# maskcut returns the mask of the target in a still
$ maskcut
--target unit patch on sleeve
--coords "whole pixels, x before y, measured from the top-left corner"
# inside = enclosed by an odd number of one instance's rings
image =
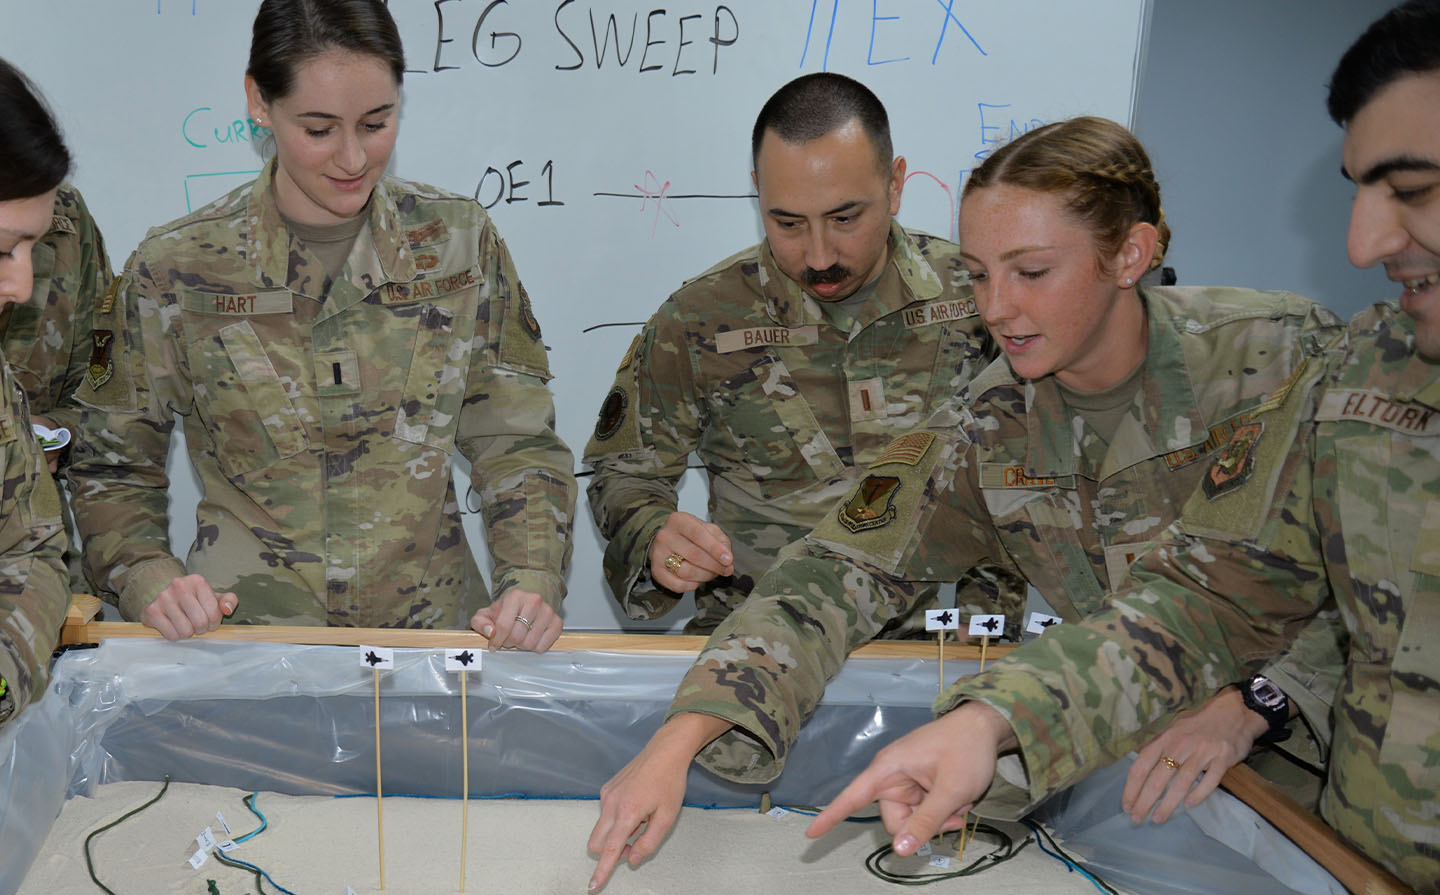
[[[1254,450],[1264,430],[1264,422],[1254,421],[1236,427],[1229,441],[1206,472],[1202,482],[1202,487],[1208,499],[1213,499],[1238,487],[1251,477],[1254,463]]]
[[[603,403],[599,413],[594,434],[597,441],[604,441],[609,439],[617,433],[624,423],[629,401],[629,396],[621,387],[614,387]]]
[[[534,341],[538,342],[541,338],[541,328],[534,314],[529,297],[523,285],[518,285],[519,297],[519,310],[522,327],[526,334]]]
[[[92,332],[93,346],[86,373],[86,380],[92,390],[97,390],[112,378],[114,371],[114,362],[112,351],[114,333],[110,330],[97,329]]]
[[[900,477],[872,475],[864,478],[851,497],[841,506],[838,516],[840,523],[852,532],[857,533],[882,527],[895,519],[897,511],[893,504],[894,498],[901,485]]]

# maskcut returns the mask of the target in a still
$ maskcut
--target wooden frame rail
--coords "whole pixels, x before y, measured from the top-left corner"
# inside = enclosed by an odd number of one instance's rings
[[[217,631],[199,635],[199,639],[252,642],[350,646],[362,644],[402,648],[485,648],[489,641],[480,633],[458,630],[292,626],[222,625]],[[708,638],[697,635],[595,633],[563,633],[551,648],[555,651],[606,651],[653,655],[696,655]],[[137,623],[93,621],[101,605],[95,597],[76,596],[60,636],[60,645],[101,642],[108,638],[160,637],[157,631]],[[935,659],[938,654],[935,640],[911,640],[907,641],[875,641],[858,648],[853,655],[863,658],[894,658]],[[946,660],[978,660],[982,649],[978,642],[945,642]],[[986,650],[987,659],[998,658],[1014,649],[1016,645],[991,643]]]

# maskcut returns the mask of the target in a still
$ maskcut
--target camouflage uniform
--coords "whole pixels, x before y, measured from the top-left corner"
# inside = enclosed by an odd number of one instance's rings
[[[316,258],[283,225],[271,191],[272,163],[258,179],[185,218],[151,231],[121,274],[120,299],[97,307],[89,373],[77,397],[88,406],[69,478],[91,578],[117,596],[122,616],[133,620],[186,567],[241,598],[235,621],[259,623],[461,628],[489,598],[463,531],[449,467],[456,448],[469,459],[495,565],[496,594],[515,586],[538,593],[558,609],[569,559],[575,486],[571,453],[555,433],[546,348],[506,247],[476,202],[390,177],[376,185],[365,229],[333,284]],[[204,493],[197,511],[198,534],[185,565],[168,551],[165,464],[173,411],[184,416],[186,441]]]
[[[1127,752],[1180,710],[1280,650],[1300,622],[1327,600],[1336,599],[1351,635],[1349,657],[1336,698],[1334,740],[1321,814],[1348,842],[1423,892],[1440,892],[1440,654],[1440,367],[1414,354],[1413,323],[1393,305],[1380,305],[1358,316],[1321,389],[1301,389],[1269,418],[1246,463],[1253,469],[1241,486],[1211,501],[1198,493],[1163,541],[1135,567],[1133,586],[1115,598],[1115,605],[1081,625],[1058,627],[988,671],[948,690],[936,705],[944,711],[969,698],[985,701],[1011,720],[1025,763],[1007,756],[983,810],[1010,815]]]
[[[1095,610],[1126,573],[1128,561],[1173,520],[1208,468],[1207,458],[1287,389],[1341,329],[1333,314],[1296,295],[1223,288],[1158,288],[1146,291],[1148,350],[1135,400],[1106,448],[1086,422],[1067,408],[1053,377],[1018,381],[1003,357],[994,362],[921,430],[898,438],[874,463],[854,491],[760,581],[751,600],[716,632],[680,686],[670,714],[692,711],[718,716],[738,726],[704,749],[699,759],[719,775],[747,782],[764,782],[779,773],[794,737],[850,651],[911,604],[926,582],[949,580],[982,558],[1003,558],[1071,622]]]
[[[0,493],[0,678],[7,682],[8,692],[0,702],[0,722],[43,694],[49,658],[69,606],[69,585],[63,559],[65,545],[59,494],[38,443],[30,431],[30,421],[23,394],[0,355],[0,481],[4,481]]]
[[[100,232],[78,190],[66,182],[58,191],[50,232],[33,248],[34,290],[31,302],[7,306],[0,339],[16,380],[25,393],[32,414],[47,416],[74,434],[78,428],[81,407],[71,399],[86,373],[91,343],[90,326],[94,305],[109,290],[112,280],[110,264]],[[64,513],[72,591],[87,592],[92,589],[82,574],[77,541],[69,515]]]
[[[817,302],[779,269],[766,242],[742,251],[684,285],[661,306],[627,351],[583,459],[595,467],[588,493],[593,514],[608,543],[603,565],[612,590],[630,618],[656,618],[672,609],[681,596],[656,585],[649,575],[649,547],[664,521],[677,507],[676,486],[693,451],[709,472],[709,518],[730,536],[735,572],[696,589],[697,612],[686,631],[710,631],[741,603],[781,548],[805,536],[896,434],[919,425],[993,356],[993,348],[975,309],[969,279],[952,242],[906,231],[891,221],[891,256],[866,303],[855,309]],[[897,622],[894,637],[923,630],[923,611],[917,621]],[[995,592],[978,596],[967,586],[967,598],[990,605]]]

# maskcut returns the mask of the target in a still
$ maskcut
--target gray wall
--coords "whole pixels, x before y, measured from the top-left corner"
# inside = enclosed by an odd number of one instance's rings
[[[1342,131],[1329,120],[1324,108],[1325,86],[1341,53],[1367,25],[1393,4],[1387,0],[1153,0],[1151,29],[1136,118],[1136,131],[1152,155],[1174,239],[1166,264],[1176,267],[1181,284],[1219,284],[1289,289],[1314,298],[1347,317],[1376,300],[1397,297],[1399,289],[1378,270],[1358,271],[1347,262],[1344,241],[1352,188],[1340,175]]]

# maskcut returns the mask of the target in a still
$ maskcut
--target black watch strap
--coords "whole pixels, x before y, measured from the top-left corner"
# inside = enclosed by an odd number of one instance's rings
[[[1237,684],[1246,707],[1262,716],[1268,724],[1268,730],[1257,739],[1256,744],[1278,743],[1288,739],[1291,734],[1288,724],[1290,716],[1290,701],[1283,691],[1265,676],[1257,674]]]

